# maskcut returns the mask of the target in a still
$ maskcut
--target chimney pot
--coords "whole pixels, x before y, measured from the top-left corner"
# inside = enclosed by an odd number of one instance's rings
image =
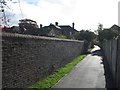
[[[73,21],[72,26],[74,30],[74,27],[75,23]]]
[[[42,28],[42,24],[40,24],[40,28]]]
[[[58,26],[58,22],[55,22],[55,25]]]

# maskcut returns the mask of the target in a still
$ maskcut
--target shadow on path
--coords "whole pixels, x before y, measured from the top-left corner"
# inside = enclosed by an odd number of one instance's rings
[[[101,64],[103,64],[104,68],[104,72],[106,83],[106,88],[109,90],[109,88],[115,88],[115,86],[112,76],[112,72],[111,74],[110,69],[106,60],[104,57],[102,50],[100,49],[101,50],[96,50],[92,52],[91,51],[92,56],[98,56],[103,57],[102,60]]]
[[[103,55],[102,56],[102,51],[100,50],[96,50],[91,52],[92,56],[98,56],[102,57]]]

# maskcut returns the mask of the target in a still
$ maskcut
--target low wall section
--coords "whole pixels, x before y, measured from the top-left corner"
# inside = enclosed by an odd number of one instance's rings
[[[84,41],[66,40],[64,40],[52,38],[42,37],[35,36],[23,35],[17,34],[3,33],[2,36],[2,84],[3,88],[18,88],[31,86],[31,85],[47,76],[55,71],[56,69],[61,67],[68,63],[83,52]]]

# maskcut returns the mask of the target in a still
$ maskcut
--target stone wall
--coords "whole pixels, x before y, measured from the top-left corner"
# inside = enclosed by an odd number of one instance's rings
[[[56,69],[61,67],[70,62],[76,57],[81,54],[83,50],[84,43],[83,41],[69,40],[65,40],[53,38],[42,37],[26,35],[14,34],[7,33],[3,33],[2,36],[2,87],[5,88],[19,88],[28,87],[35,83],[36,82],[44,78],[50,74],[52,74]]]
[[[112,74],[114,81],[114,83],[117,85],[115,86],[120,88],[120,39],[116,40],[112,40],[106,41],[102,43],[102,47],[107,61]]]

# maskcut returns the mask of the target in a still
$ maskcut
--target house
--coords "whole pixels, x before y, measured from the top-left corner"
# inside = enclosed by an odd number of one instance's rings
[[[23,20],[19,20],[19,26],[21,33],[27,34],[36,35],[38,33],[36,33],[38,28],[39,28],[36,21],[29,19],[21,19]]]
[[[2,32],[15,33],[19,33],[19,26],[15,26],[9,27],[4,26],[2,29]]]
[[[10,28],[12,33],[20,33],[20,31],[19,26],[13,26]]]
[[[21,19],[23,20],[19,20],[19,26],[21,27],[30,28],[31,27],[38,28],[37,22],[33,20],[29,19]]]
[[[43,27],[41,23],[40,25],[40,29],[38,26],[36,22],[37,21],[34,21],[30,19],[21,19],[23,20],[19,20],[19,23],[20,33],[25,34],[36,35],[41,36],[56,37],[60,35],[64,35],[68,38],[70,39],[74,39],[74,35],[78,32],[75,28],[74,30],[74,23],[72,23],[72,27],[69,25],[58,25],[58,22],[55,22],[55,24],[50,23],[50,25],[49,26],[45,26]]]
[[[2,28],[2,32],[7,32],[11,33],[12,31],[10,27],[5,26]]]
[[[43,28],[41,24],[40,27],[40,28],[37,33],[42,36],[56,37],[57,36],[61,34],[62,34],[61,28],[51,23],[49,26],[44,26]]]
[[[62,32],[62,34],[66,36],[70,39],[74,39],[74,35],[79,32],[75,29],[74,28],[74,23],[72,23],[72,27],[69,25],[60,25],[59,27],[61,28]]]
[[[73,26],[72,27],[68,25],[58,25],[58,22],[55,22],[55,26],[54,24],[50,24],[49,26],[44,26],[43,28],[41,24],[40,27],[40,28],[38,32],[39,35],[44,36],[55,37],[62,34],[63,35],[67,36],[67,38],[72,39],[74,39],[74,35],[78,32],[75,28],[74,30],[74,23],[72,24]]]
[[[114,30],[116,30],[120,32],[120,27],[116,25],[114,25],[109,29]]]

